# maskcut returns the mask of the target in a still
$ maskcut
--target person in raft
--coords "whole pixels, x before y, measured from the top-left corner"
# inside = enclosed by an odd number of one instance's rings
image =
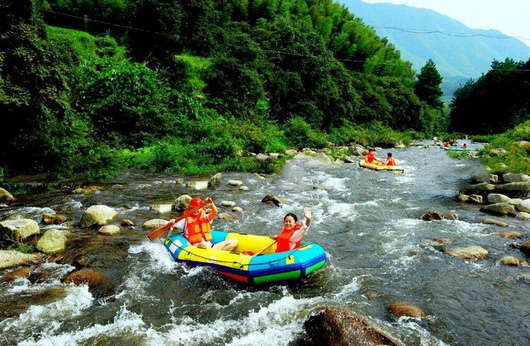
[[[211,204],[211,212],[207,214],[204,207],[200,209],[176,223],[176,224],[172,227],[184,232],[184,237],[188,240],[191,245],[201,248],[212,248],[230,251],[234,250],[237,247],[238,243],[236,239],[229,239],[218,243],[212,246],[211,223],[219,211],[209,196],[204,202]],[[199,197],[194,197],[190,202],[190,204],[187,210],[192,209],[204,203]],[[174,222],[174,220],[170,220],[170,222]]]
[[[284,226],[282,230],[279,235],[271,237],[277,241],[277,245],[276,252],[280,252],[289,251],[300,247],[303,236],[309,227],[311,222],[311,212],[308,207],[304,207],[303,212],[305,219],[303,223],[299,223],[296,215],[292,213],[286,214],[284,218]]]
[[[365,161],[368,163],[378,163],[380,160],[376,158],[374,153],[373,153],[372,149],[369,148],[367,152],[366,151],[366,156]]]
[[[468,144],[464,143],[461,148],[463,149],[467,149],[467,145]]]
[[[392,156],[392,153],[388,153],[387,155],[386,162],[385,161],[384,165],[389,166],[396,166],[396,163]]]

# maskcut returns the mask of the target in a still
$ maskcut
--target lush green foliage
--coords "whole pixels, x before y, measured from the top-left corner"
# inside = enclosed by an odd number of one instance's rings
[[[20,243],[15,243],[17,244],[13,244],[7,247],[7,250],[14,250],[23,253],[28,254],[32,254],[34,251],[34,246],[30,244]]]
[[[530,171],[530,120],[519,125],[503,134],[494,137],[479,153],[485,165],[489,166],[494,172],[507,172],[524,173],[528,174]]]
[[[442,108],[443,104],[441,100],[441,97],[443,93],[441,89],[441,84],[443,79],[439,73],[436,68],[436,65],[430,58],[422,68],[420,73],[418,76],[418,80],[415,86],[415,93],[421,101],[425,102],[429,105],[436,108]]]
[[[145,0],[140,2],[123,0],[77,1],[42,0],[35,8],[33,0],[8,0],[11,5],[0,27],[0,113],[4,125],[0,130],[0,165],[11,172],[48,172],[57,177],[83,172],[91,180],[105,180],[126,169],[188,173],[192,174],[226,170],[274,172],[278,170],[285,158],[268,165],[248,157],[248,153],[283,152],[288,148],[325,147],[330,142],[341,145],[355,142],[372,146],[392,146],[398,142],[408,143],[413,135],[427,136],[447,130],[448,114],[438,103],[436,68],[428,63],[416,83],[410,63],[402,61],[396,49],[341,6],[330,0],[305,1],[296,0],[226,1],[204,0],[177,1]],[[47,27],[37,18],[40,12],[48,23],[63,27]]]
[[[455,97],[451,103],[451,115],[450,130],[474,134],[491,134],[503,132],[529,119],[530,115],[530,75],[528,71],[530,67],[530,58],[526,63],[522,62],[517,63],[509,58],[502,62],[494,61],[489,72],[481,77],[476,81],[471,80],[455,92]]]

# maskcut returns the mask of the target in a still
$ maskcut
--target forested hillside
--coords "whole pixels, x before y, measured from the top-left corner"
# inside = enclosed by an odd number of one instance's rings
[[[125,168],[201,173],[217,170],[269,171],[275,168],[246,158],[248,153],[282,151],[290,147],[325,146],[330,141],[338,145],[353,141],[374,145],[387,145],[406,138],[394,132],[411,130],[428,136],[447,127],[447,115],[437,102],[425,101],[437,97],[439,86],[424,77],[420,83],[430,83],[428,88],[418,88],[415,73],[395,48],[342,6],[330,0],[308,1],[224,1],[210,0],[173,2],[150,0],[139,2],[122,0],[69,2],[57,1],[8,0],[0,9],[3,20],[0,26],[0,112],[3,118],[0,140],[0,166],[5,173],[51,172],[62,177],[86,171],[91,179],[104,179]],[[432,90],[434,95],[416,95],[415,90]]]
[[[401,5],[383,3],[371,4],[358,0],[341,0],[354,14],[362,18],[365,24],[374,27],[380,37],[387,37],[401,53],[403,58],[412,62],[414,69],[419,70],[429,58],[435,62],[440,73],[444,79],[442,86],[444,93],[444,101],[449,104],[455,90],[472,78],[476,79],[488,71],[493,60],[502,61],[508,58],[518,61],[526,61],[530,56],[530,48],[520,41],[493,30],[472,29],[453,19],[430,10]]]

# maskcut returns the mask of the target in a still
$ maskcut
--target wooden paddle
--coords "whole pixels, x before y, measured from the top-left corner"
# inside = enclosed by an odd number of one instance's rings
[[[209,199],[207,201],[200,205],[184,212],[183,215],[178,218],[173,222],[169,222],[164,226],[163,226],[148,234],[147,236],[151,242],[159,238],[160,237],[178,222],[191,214],[192,214],[211,203],[213,202]]]
[[[277,242],[276,238],[272,243],[268,245],[256,253],[251,256],[252,257],[254,257],[259,255],[269,248],[273,245],[277,243]]]

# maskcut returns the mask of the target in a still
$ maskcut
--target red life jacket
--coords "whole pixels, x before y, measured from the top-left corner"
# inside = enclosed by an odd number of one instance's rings
[[[387,161],[387,165],[390,166],[395,166],[396,164],[395,160],[392,158],[388,158]]]
[[[374,153],[372,152],[367,152],[366,156],[366,160],[368,163],[372,163],[374,161],[375,157]]]
[[[206,217],[204,211],[201,211],[200,215],[196,218],[190,217],[186,217],[187,229],[187,240],[192,244],[201,242],[202,238],[206,241],[212,240],[210,223]]]
[[[283,229],[281,233],[277,236],[276,241],[277,239],[277,247],[275,252],[282,252],[291,250],[289,240],[292,235],[295,231],[300,230],[303,226],[297,223],[296,223],[294,227],[293,228],[289,230]],[[301,238],[296,244],[294,248],[295,249],[300,247],[301,243]]]

